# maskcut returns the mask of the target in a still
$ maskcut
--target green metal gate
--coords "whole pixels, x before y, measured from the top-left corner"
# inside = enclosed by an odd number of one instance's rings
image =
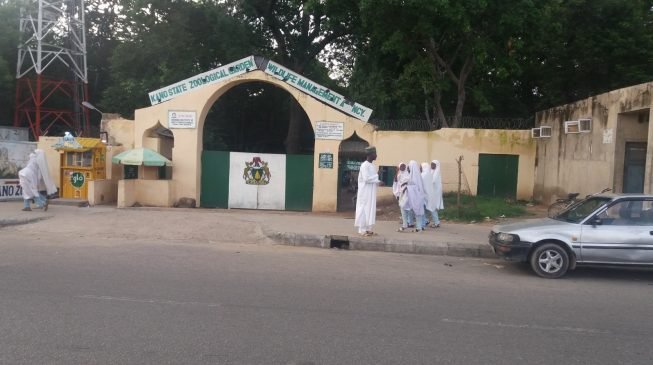
[[[489,154],[479,154],[479,167],[477,195],[498,197],[515,199],[517,190],[518,170],[519,155]]]
[[[314,159],[313,155],[286,155],[286,176],[285,207],[286,210],[303,211],[312,211],[313,186],[313,173]]]
[[[203,151],[201,164],[201,185],[200,206],[208,208],[228,208],[229,192],[229,188],[230,152],[226,151]]]

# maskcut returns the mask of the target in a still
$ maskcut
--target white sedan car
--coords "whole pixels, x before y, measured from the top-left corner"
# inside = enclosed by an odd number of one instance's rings
[[[653,266],[653,195],[624,195],[606,194],[591,197],[576,204],[552,218],[536,219],[493,227],[488,240],[497,255],[511,261],[529,262],[536,275],[546,278],[560,278],[578,264],[635,265]]]

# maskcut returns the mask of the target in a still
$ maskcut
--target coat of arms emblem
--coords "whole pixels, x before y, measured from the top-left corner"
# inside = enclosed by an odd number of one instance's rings
[[[269,183],[271,176],[267,162],[262,161],[260,157],[254,157],[251,162],[245,162],[246,166],[243,173],[243,178],[246,184],[251,185],[266,185]]]

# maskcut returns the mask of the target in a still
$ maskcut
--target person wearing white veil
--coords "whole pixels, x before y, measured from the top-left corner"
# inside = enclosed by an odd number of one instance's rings
[[[18,172],[20,188],[21,187],[24,204],[23,211],[31,211],[30,201],[33,200],[37,207],[38,208],[45,208],[45,202],[38,189],[38,186],[40,178],[38,165],[36,159],[36,154],[30,153],[27,165]]]
[[[431,227],[436,228],[440,226],[440,221],[438,211],[444,209],[443,198],[443,191],[441,173],[441,163],[437,160],[433,160],[431,163],[430,168],[432,176],[432,182],[431,186],[432,192],[432,199],[428,199],[427,208],[431,213],[432,217]]]
[[[429,207],[433,204],[431,204],[434,197],[433,180],[433,176],[431,168],[429,164],[425,162],[421,164],[421,175],[424,187],[425,195],[425,211],[424,213],[422,227],[426,227],[429,213],[432,215],[432,211]]]
[[[404,202],[403,208],[412,210],[415,216],[415,232],[423,231],[423,219],[425,203],[425,199],[423,182],[421,177],[420,168],[417,162],[412,159],[409,163],[408,169],[410,174],[410,178],[407,184],[406,194],[406,198]]]
[[[43,151],[38,149],[29,155],[29,160],[26,166],[19,171],[19,181],[22,191],[24,203],[23,211],[31,211],[30,201],[33,200],[37,208],[43,208],[46,212],[49,204],[46,196],[42,195],[38,186],[43,186],[48,194],[55,194],[56,188],[48,172],[47,162]]]
[[[405,200],[407,196],[406,191],[408,182],[410,178],[410,174],[407,170],[407,165],[403,162],[398,165],[398,169],[393,183],[393,193],[396,198],[398,202],[401,214],[402,224],[398,231],[403,232],[411,225],[411,211],[403,208],[402,205],[405,205]]]

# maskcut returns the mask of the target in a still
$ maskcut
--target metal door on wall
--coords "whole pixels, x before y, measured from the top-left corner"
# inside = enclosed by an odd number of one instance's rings
[[[644,193],[645,172],[647,148],[647,143],[635,142],[627,142],[626,144],[625,151],[623,185],[623,193]]]
[[[313,155],[290,155],[247,153],[219,151],[204,151],[202,155],[202,181],[200,206],[212,208],[261,209],[310,211],[312,207],[313,181]]]
[[[479,154],[479,171],[478,178],[477,195],[515,199],[517,190],[518,170],[519,155],[491,154]]]

